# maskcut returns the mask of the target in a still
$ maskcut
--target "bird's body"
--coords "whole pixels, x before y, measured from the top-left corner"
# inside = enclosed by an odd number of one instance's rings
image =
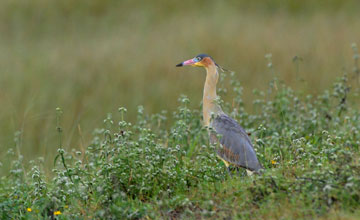
[[[220,158],[230,164],[241,167],[245,168],[251,171],[258,171],[262,168],[257,158],[250,139],[244,129],[233,119],[225,114],[221,114],[216,116],[210,126],[216,131],[216,133],[222,136],[220,140],[221,148],[217,150],[217,153]],[[217,140],[215,134],[210,133],[210,140],[215,144]]]
[[[216,85],[219,77],[218,66],[211,57],[205,54],[201,54],[192,59],[179,64],[177,66],[191,65],[194,66],[200,66],[205,68],[207,72],[204,88],[203,99],[203,115],[204,125],[209,128],[210,143],[213,144],[220,143],[220,147],[217,151],[217,155],[222,159],[226,166],[232,165],[245,168],[248,170],[258,172],[262,167],[258,160],[254,149],[250,139],[244,129],[233,119],[224,113],[221,108],[216,102],[217,97],[216,92]],[[219,141],[217,136],[221,136]]]

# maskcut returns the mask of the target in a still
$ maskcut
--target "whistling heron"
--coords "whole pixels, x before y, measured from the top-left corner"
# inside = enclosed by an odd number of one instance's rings
[[[191,66],[204,67],[207,73],[204,87],[203,100],[203,115],[204,125],[209,128],[210,143],[214,144],[218,142],[217,133],[221,136],[220,142],[221,146],[217,151],[217,154],[224,163],[230,172],[229,165],[246,168],[248,170],[258,172],[262,167],[257,158],[254,148],[248,135],[242,127],[233,119],[224,113],[221,108],[216,102],[217,95],[216,94],[216,86],[219,76],[218,69],[220,68],[209,55],[203,54],[199,54],[195,58],[188,60],[176,65],[178,67],[190,65]]]

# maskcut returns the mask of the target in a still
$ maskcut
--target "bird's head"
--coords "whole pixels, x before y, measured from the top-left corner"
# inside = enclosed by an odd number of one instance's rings
[[[217,65],[214,61],[209,55],[205,54],[200,54],[189,60],[187,60],[183,62],[176,65],[176,67],[187,66],[191,66],[204,67],[206,68],[210,66],[211,65]]]

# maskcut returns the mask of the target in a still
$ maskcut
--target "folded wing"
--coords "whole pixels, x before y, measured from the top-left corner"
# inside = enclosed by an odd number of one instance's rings
[[[216,131],[216,133],[221,135],[220,143],[222,146],[222,148],[218,149],[217,152],[220,157],[232,164],[248,169],[252,171],[257,171],[263,168],[262,167],[257,158],[256,153],[250,140],[250,139],[245,131],[236,121],[225,114],[221,114],[214,118],[211,124],[212,128]],[[214,134],[211,134],[211,139],[213,142],[216,138]]]

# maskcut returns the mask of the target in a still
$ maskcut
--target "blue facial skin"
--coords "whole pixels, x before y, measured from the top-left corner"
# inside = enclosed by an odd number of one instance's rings
[[[202,59],[200,57],[196,57],[193,59],[194,62],[198,62]]]

